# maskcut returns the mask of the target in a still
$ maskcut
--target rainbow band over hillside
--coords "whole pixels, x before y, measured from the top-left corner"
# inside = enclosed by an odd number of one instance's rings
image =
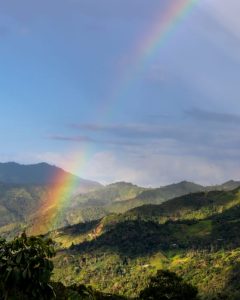
[[[64,218],[64,214],[66,210],[70,205],[71,198],[78,187],[79,183],[79,178],[67,172],[60,172],[54,176],[51,180],[51,184],[46,188],[45,192],[40,201],[40,206],[37,212],[34,217],[31,228],[27,231],[31,234],[43,234],[47,232],[60,227]],[[69,167],[74,173],[78,173],[79,169],[83,170],[88,157],[85,155],[91,151],[85,151],[80,154],[78,153],[72,157],[72,163],[70,163]]]
[[[139,74],[144,70],[159,49],[163,46],[167,39],[172,33],[177,26],[188,14],[199,0],[171,0],[165,13],[161,10],[160,14],[149,33],[138,43],[133,52],[130,66],[125,67],[118,81],[111,91],[113,91],[108,99],[103,106],[104,108],[102,113],[105,117],[115,103],[120,100],[137,79]],[[68,175],[61,178],[56,177],[53,181],[55,182],[49,190],[43,201],[38,213],[37,213],[33,227],[33,233],[39,233],[46,232],[52,229],[56,228],[64,213],[69,204],[73,190],[77,183],[72,176]],[[83,154],[74,161],[75,166],[73,166],[72,170],[79,170],[84,164],[86,159]]]

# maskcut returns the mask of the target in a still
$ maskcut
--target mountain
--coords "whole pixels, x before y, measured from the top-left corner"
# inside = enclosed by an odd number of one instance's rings
[[[117,201],[108,206],[109,211],[118,213],[122,213],[133,208],[148,204],[159,204],[164,202],[170,199],[181,196],[187,194],[201,191],[205,190],[205,187],[191,182],[183,181],[178,183],[169,185],[163,187],[152,189],[147,189],[138,194],[136,197],[128,200],[123,203]]]
[[[11,232],[13,234],[23,229],[23,227],[28,226],[36,216],[41,217],[38,213],[40,208],[46,199],[50,199],[56,195],[57,187],[64,187],[66,182],[74,182],[74,187],[71,192],[72,193],[71,197],[75,194],[89,192],[102,187],[99,183],[82,179],[59,168],[46,163],[42,163],[31,165],[23,165],[12,162],[7,163],[0,163],[0,234]],[[93,214],[98,218],[104,217],[105,213],[99,212],[96,209],[92,208],[93,213],[88,210],[83,212],[84,218],[78,218],[77,221],[82,221],[89,220],[89,215]],[[68,223],[63,219],[62,225]]]
[[[156,204],[160,204],[170,199],[193,193],[201,192],[218,191],[229,191],[236,188],[240,186],[240,182],[231,180],[227,182],[220,185],[208,186],[204,186],[193,183],[192,182],[184,181],[177,183],[158,188],[152,189],[147,189],[138,194],[135,198],[130,199],[124,202],[124,203],[117,201],[108,205],[107,209],[111,212],[119,213],[123,213],[136,207],[139,207],[143,205]]]
[[[217,191],[203,192],[185,195],[180,197],[175,198],[165,202],[160,205],[144,205],[140,207],[135,208],[126,212],[125,216],[129,218],[134,219],[140,217],[146,220],[154,220],[161,223],[167,220],[190,219],[203,219],[208,217],[222,212],[236,205],[240,205],[240,187],[232,191]]]
[[[57,225],[74,224],[58,228],[46,234],[56,242],[57,254],[53,261],[55,266],[52,280],[61,282],[68,286],[79,284],[91,285],[101,292],[118,294],[131,299],[137,298],[141,290],[147,286],[148,280],[159,269],[167,269],[175,272],[189,282],[198,287],[200,300],[212,300],[216,299],[235,300],[240,299],[240,240],[239,236],[240,224],[240,187],[228,191],[231,186],[238,186],[237,182],[231,181],[214,187],[219,190],[209,191],[212,187],[204,187],[188,182],[184,182],[156,189],[146,189],[122,182],[113,184],[95,191],[73,197],[70,207],[63,212],[62,218],[63,222]],[[16,234],[30,224],[29,220],[37,211],[42,199],[48,197],[51,192],[51,187],[44,185],[22,185],[10,183],[0,183],[0,235]],[[122,204],[125,208],[130,201],[142,201],[147,204],[132,209],[122,214],[110,214],[109,207]],[[48,214],[41,216],[41,223],[45,223],[44,219]],[[152,201],[164,201],[160,204],[151,204]],[[180,194],[185,194],[168,200],[165,199]],[[204,191],[193,192],[199,189]]]
[[[216,190],[223,191],[228,191],[238,188],[240,185],[240,181],[238,181],[230,180],[220,185],[207,186],[205,189],[205,190],[210,191],[215,191],[213,190],[218,191]]]
[[[41,163],[29,165],[24,165],[13,162],[9,162],[5,163],[0,163],[0,182],[9,184],[30,185],[51,185],[61,183],[62,180],[66,178],[70,181],[76,182],[76,190],[78,193],[83,192],[87,192],[101,187],[101,184],[96,182],[83,179],[80,178],[63,170],[63,169],[57,167],[46,163]]]
[[[239,182],[231,181],[218,186],[206,187],[193,183],[185,181],[163,187],[152,189],[145,188],[125,182],[119,182],[104,186],[98,184],[93,182],[80,179],[73,175],[59,168],[43,163],[35,165],[25,166],[19,165],[15,163],[0,164],[0,167],[2,179],[12,183],[1,183],[0,188],[0,233],[8,235],[9,231],[13,234],[17,232],[16,230],[22,230],[21,226],[28,227],[35,223],[44,223],[56,216],[58,221],[55,225],[55,228],[85,222],[96,220],[113,213],[124,213],[135,208],[145,205],[158,205],[170,199],[199,191],[205,193],[212,189],[221,190],[227,190],[233,187],[238,186]],[[57,211],[54,207],[45,210],[40,209],[44,199],[51,199],[54,194],[58,193],[55,188],[64,187],[66,178],[71,181],[79,182],[71,194],[68,193],[67,207],[63,210],[59,211],[59,215],[55,216]],[[150,206],[149,210],[154,216],[158,211],[158,207]],[[39,228],[34,231],[36,233],[45,233],[48,229],[43,227]],[[20,169],[24,169],[22,178],[20,178]],[[13,172],[14,169],[18,170],[14,176]],[[51,184],[46,184],[47,178]],[[162,220],[166,216],[161,216]],[[26,182],[19,184],[20,181]],[[174,202],[178,203],[175,198]],[[41,176],[45,176],[44,180]],[[144,208],[145,212],[148,208]]]
[[[151,191],[146,191],[141,194],[139,198],[144,199],[148,198],[146,199],[152,198],[152,199],[156,198],[160,195],[165,199],[169,199],[187,194],[202,191],[206,188],[205,187],[201,185],[186,181],[182,181],[182,182],[177,183],[158,188]]]
[[[145,188],[134,185],[130,183],[123,182],[119,182],[111,184],[101,188],[89,193],[84,194],[80,194],[74,197],[73,201],[75,208],[92,207],[94,206],[103,208],[110,213],[123,213],[135,207],[147,204],[159,204],[169,199],[190,193],[201,191],[207,189],[203,186],[194,183],[183,181],[182,182],[158,188]]]
[[[160,204],[172,198],[194,192],[205,190],[205,187],[186,181],[184,181],[179,183],[170,185],[164,187],[153,189],[149,189],[141,187],[125,182],[119,182],[111,184],[91,192],[77,195],[71,200],[72,206],[68,211],[68,213],[65,218],[68,224],[75,224],[78,222],[96,220],[100,215],[101,217],[113,213],[123,213],[133,208],[148,204]]]
[[[91,229],[92,233],[88,233],[88,237],[92,236],[95,238],[100,236],[113,229],[118,224],[137,221],[144,222],[153,222],[157,224],[164,224],[167,222],[177,222],[180,220],[184,222],[190,220],[204,220],[209,218],[216,219],[216,216],[223,215],[226,219],[230,220],[229,213],[240,212],[240,187],[232,191],[216,191],[195,193],[186,195],[169,200],[159,205],[144,205],[140,207],[137,207],[122,214],[109,214],[100,220],[92,221],[94,225]],[[75,232],[74,237],[78,236],[76,228],[87,226],[88,225],[77,225],[79,224],[67,227],[70,233],[72,229]],[[60,237],[59,232],[64,232],[64,229],[60,229],[56,236]],[[238,214],[234,214],[234,218],[238,219]],[[67,241],[70,241],[69,237]]]
[[[137,297],[139,293],[147,284],[149,277],[159,269],[167,269],[175,272],[199,288],[199,299],[208,300],[218,299],[233,300],[239,299],[240,293],[240,286],[239,282],[240,274],[240,240],[239,236],[240,224],[240,188],[230,191],[217,191],[192,194],[174,199],[154,207],[149,213],[148,206],[137,208],[122,215],[110,215],[98,221],[70,226],[52,232],[48,235],[54,239],[59,248],[57,255],[54,260],[55,268],[53,279],[61,281],[67,285],[78,283],[90,284],[102,292],[115,293],[132,298]],[[164,222],[160,218],[163,214],[165,218]]]
[[[76,205],[80,204],[84,204],[84,206],[101,206],[109,204],[116,202],[123,202],[134,198],[146,190],[145,188],[134,185],[132,183],[122,182],[115,182],[117,183],[110,184],[104,187],[102,187],[94,191],[84,194],[80,194],[75,197],[74,197],[73,201]]]

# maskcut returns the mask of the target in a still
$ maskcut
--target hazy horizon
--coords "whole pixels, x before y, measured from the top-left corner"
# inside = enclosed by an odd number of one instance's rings
[[[136,185],[147,188],[155,188],[164,187],[169,185],[178,184],[184,182],[194,183],[194,184],[206,186],[211,186],[220,185],[228,182],[235,181],[240,181],[238,178],[232,179],[234,178],[229,178],[229,179],[223,182],[219,181],[220,182],[210,182],[206,184],[207,183],[196,182],[189,180],[185,178],[182,178],[181,180],[173,182],[168,182],[164,184],[159,183],[158,185],[141,185],[135,182],[126,181],[122,180],[110,182],[103,182],[99,181],[97,182],[105,186],[113,184],[122,183],[120,182],[129,183],[135,185]],[[6,161],[4,162],[0,162],[1,165],[1,163],[12,164],[10,163],[26,166],[32,166],[42,164],[47,164],[51,166],[59,168],[63,170],[72,174],[73,175],[77,176],[82,179],[87,180],[94,182],[96,182],[96,181],[90,178],[86,178],[80,177],[76,174],[75,173],[71,173],[71,171],[65,169],[60,167],[60,166],[53,164],[51,164],[41,161],[33,163],[21,163],[14,161]]]

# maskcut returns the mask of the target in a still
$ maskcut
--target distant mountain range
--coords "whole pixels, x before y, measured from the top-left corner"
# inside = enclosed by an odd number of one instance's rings
[[[45,163],[41,163],[33,165],[22,165],[12,162],[8,163],[0,163],[0,233],[14,232],[22,228],[18,225],[27,226],[37,217],[42,219],[42,223],[51,215],[52,211],[46,211],[40,215],[37,213],[42,201],[51,195],[52,186],[64,184],[64,178],[78,182],[68,201],[69,205],[65,209],[59,219],[58,227],[96,220],[113,213],[124,213],[132,209],[146,205],[158,205],[170,199],[193,193],[201,192],[206,193],[210,191],[228,191],[236,188],[240,186],[240,182],[236,181],[229,181],[221,185],[209,186],[205,187],[194,183],[185,181],[158,188],[146,188],[140,187],[131,183],[119,182],[104,186],[96,182],[82,179],[59,168]]]
[[[228,191],[236,188],[240,186],[240,181],[228,181],[221,185],[207,186],[206,187],[201,185],[186,181],[181,182],[157,188],[150,189],[139,187],[130,183],[121,182],[115,183],[89,193],[77,195],[73,200],[75,209],[97,206],[103,208],[109,212],[119,213],[123,213],[133,208],[149,204],[161,204],[167,200],[171,199],[192,193],[214,191]],[[76,209],[75,213],[77,213]]]

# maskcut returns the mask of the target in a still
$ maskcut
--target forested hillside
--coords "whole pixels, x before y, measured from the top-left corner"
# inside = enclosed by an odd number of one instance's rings
[[[209,191],[207,187],[203,192],[192,193],[168,200],[161,204],[155,205],[151,204],[134,208],[122,214],[111,213],[105,208],[120,202],[125,203],[129,202],[128,197],[148,199],[147,195],[153,195],[151,199],[158,197],[159,189],[146,190],[127,183],[117,183],[88,194],[79,196],[85,199],[79,207],[75,204],[80,202],[79,198],[74,200],[74,204],[64,219],[68,224],[81,223],[64,227],[49,232],[46,236],[54,240],[57,256],[53,258],[54,268],[53,281],[62,283],[68,286],[86,284],[106,295],[114,294],[126,298],[139,297],[142,290],[148,286],[149,278],[156,275],[157,270],[169,270],[175,272],[187,282],[198,288],[200,299],[205,300],[221,299],[238,300],[240,293],[239,279],[240,269],[240,239],[239,235],[240,225],[240,187],[233,190]],[[40,204],[39,200],[49,192],[49,188],[29,185],[23,186],[8,184],[1,184],[1,235],[10,238],[23,230],[29,228],[28,218],[35,215]],[[100,201],[105,196],[106,202],[100,206],[94,206],[84,205],[89,201]],[[183,182],[173,188],[172,193],[182,193]],[[92,218],[92,214],[98,215],[98,220]],[[169,186],[165,191],[170,196]],[[46,220],[42,219],[43,225]]]
[[[63,189],[64,197],[67,205],[58,217],[58,221],[55,228],[100,219],[112,213],[124,213],[129,210],[133,209],[130,214],[138,214],[138,209],[134,209],[146,205],[151,205],[144,207],[140,214],[145,216],[149,213],[151,217],[158,214],[158,207],[152,206],[160,204],[170,199],[191,193],[200,192],[204,193],[193,197],[200,197],[204,198],[208,191],[214,189],[219,191],[228,190],[239,185],[238,181],[230,181],[218,186],[210,186],[206,187],[185,181],[163,187],[152,189],[148,189],[124,182],[119,182],[105,186],[101,186],[96,183],[76,178],[77,183],[72,191],[65,195],[63,181],[64,176],[74,176],[56,167],[44,164],[25,166],[14,163],[7,163],[5,164],[0,164],[0,174],[5,183],[0,183],[0,233],[5,236],[12,236],[24,228],[31,231],[32,224],[39,220],[43,225],[50,215],[54,215],[54,207],[43,210],[40,208],[59,194],[59,190]],[[164,220],[164,215],[169,214],[162,205],[159,217]],[[42,227],[39,231],[35,229],[35,233],[46,233],[49,229]],[[173,207],[169,208],[172,212],[177,206],[178,200],[173,200]],[[192,209],[191,205],[181,210],[180,214]],[[215,194],[210,196],[218,199],[218,193]],[[22,170],[23,172],[22,176],[19,175]],[[49,180],[49,184],[43,184]],[[21,181],[29,183],[19,183]],[[56,183],[57,179],[61,181]]]
[[[103,218],[101,221],[71,226],[51,233],[50,236],[56,241],[60,251],[54,261],[55,265],[54,280],[60,280],[66,284],[70,284],[74,282],[89,284],[105,292],[117,293],[129,297],[136,297],[147,283],[149,276],[153,275],[159,269],[168,269],[176,272],[199,289],[201,299],[239,299],[240,291],[240,284],[233,278],[239,278],[240,270],[238,263],[240,259],[240,240],[239,236],[240,222],[240,193],[237,189],[230,192],[213,192],[192,194],[168,201],[158,206],[144,206],[122,215],[113,215]]]

